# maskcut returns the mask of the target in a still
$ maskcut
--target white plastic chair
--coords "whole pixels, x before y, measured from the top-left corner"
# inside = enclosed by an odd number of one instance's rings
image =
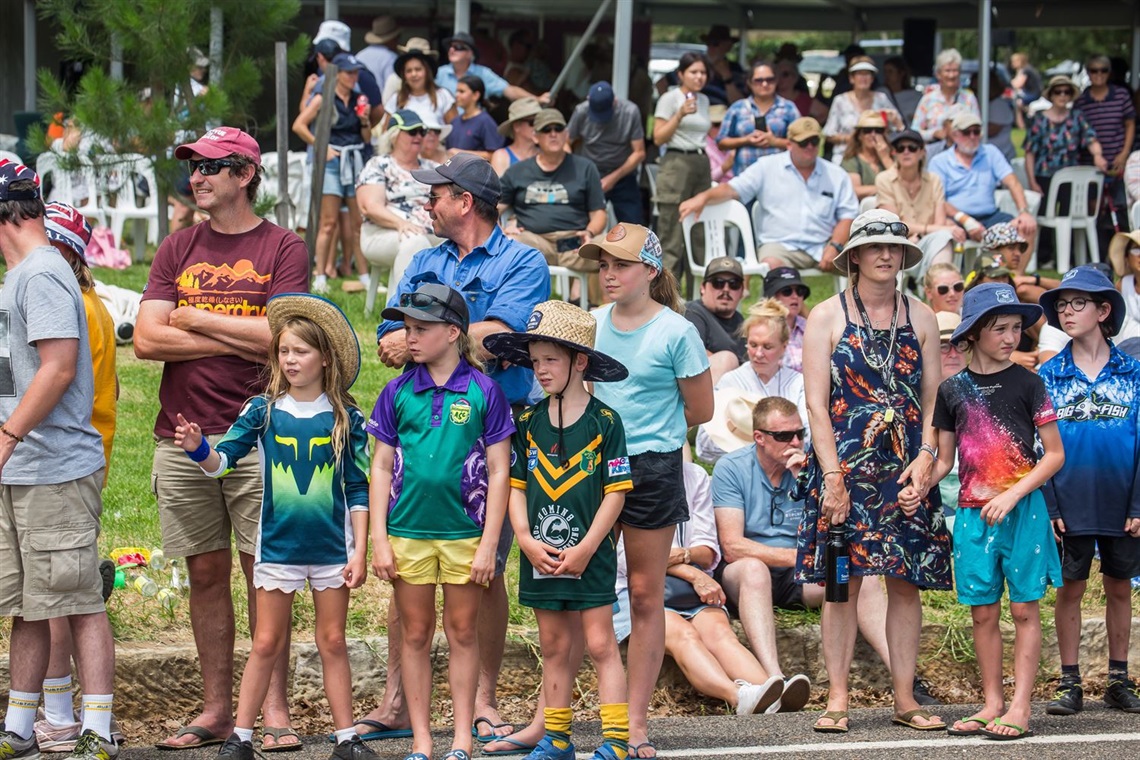
[[[135,154],[130,156],[120,156],[119,170],[125,174],[125,180],[117,195],[117,202],[115,207],[108,209],[111,229],[115,239],[121,244],[124,226],[127,220],[140,220],[146,222],[146,239],[149,244],[156,245],[158,241],[158,187],[152,161],[147,157]],[[149,192],[141,202],[136,194],[134,178],[144,179]]]
[[[1080,233],[1083,237],[1084,247],[1076,246],[1076,259],[1079,264],[1097,260],[1099,248],[1096,223],[1103,192],[1104,175],[1092,167],[1079,166],[1063,168],[1053,176],[1043,212],[1038,218],[1038,225],[1055,230],[1056,264],[1058,271],[1063,274],[1071,268],[1074,235]],[[1066,186],[1070,188],[1068,213],[1062,215],[1057,213],[1058,198],[1061,188]]]
[[[1010,162],[1015,176],[1023,187],[1028,190],[1028,183],[1026,167],[1026,159],[1022,156],[1014,158]]]
[[[729,247],[727,227],[731,225],[738,230],[745,254],[742,265],[745,276],[754,275],[764,276],[769,268],[758,262],[752,225],[747,208],[739,200],[729,200],[724,202],[706,206],[701,213],[699,220],[691,213],[681,220],[689,270],[695,282],[702,281],[707,262],[717,257],[735,255],[736,243]],[[692,241],[692,230],[696,224],[703,224],[705,247],[705,264],[698,264],[695,259]]]
[[[551,281],[552,298],[556,292],[564,300],[569,300],[572,285],[571,280],[579,280],[579,306],[584,310],[589,310],[588,276],[586,273],[559,266],[549,266]]]
[[[761,228],[762,224],[762,209],[760,203],[754,203],[752,209],[751,218],[754,232],[758,232]],[[798,270],[801,277],[812,276],[819,276],[825,274],[817,267],[808,269]],[[846,285],[846,278],[841,276],[833,276],[836,284],[836,293],[842,292]],[[758,236],[754,239],[758,240]]]
[[[1131,205],[1129,219],[1130,217],[1131,230],[1135,231],[1140,229],[1140,201],[1137,201]]]
[[[656,231],[659,217],[659,209],[657,199],[657,178],[659,170],[659,164],[655,163],[647,163],[643,165],[646,175],[650,198],[650,228]]]
[[[49,200],[66,203],[74,207],[87,218],[95,220],[95,224],[107,226],[108,222],[108,210],[104,193],[101,191],[94,167],[86,163],[78,170],[70,171],[61,167],[58,154],[48,151],[40,154],[36,162],[36,172],[44,183],[50,176],[53,189]]]
[[[859,212],[862,213],[871,210],[878,208],[878,201],[877,194],[863,198],[860,202]]]

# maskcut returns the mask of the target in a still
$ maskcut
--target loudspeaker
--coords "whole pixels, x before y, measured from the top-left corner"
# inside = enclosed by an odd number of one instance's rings
[[[932,76],[935,56],[935,40],[937,29],[936,19],[909,18],[904,20],[903,27],[903,36],[904,42],[903,55],[911,72],[912,76]]]

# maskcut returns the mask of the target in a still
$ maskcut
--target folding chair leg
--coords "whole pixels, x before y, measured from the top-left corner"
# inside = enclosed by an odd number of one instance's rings
[[[370,268],[369,273],[370,282],[369,283],[366,296],[365,313],[370,314],[375,306],[381,270],[381,266],[377,264],[373,264]]]

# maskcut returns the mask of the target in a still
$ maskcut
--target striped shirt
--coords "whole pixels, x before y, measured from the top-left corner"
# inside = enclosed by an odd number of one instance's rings
[[[1107,95],[1101,100],[1094,99],[1091,94],[1091,89],[1084,92],[1075,100],[1074,109],[1079,110],[1093,130],[1102,148],[1103,156],[1106,162],[1111,163],[1124,147],[1125,125],[1126,120],[1134,120],[1137,114],[1127,89],[1109,84]],[[1082,164],[1092,165],[1092,160],[1087,151],[1082,151]]]

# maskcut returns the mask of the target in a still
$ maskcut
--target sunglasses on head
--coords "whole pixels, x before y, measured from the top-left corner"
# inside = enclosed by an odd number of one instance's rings
[[[774,84],[776,80],[776,77],[754,77],[751,81],[756,84]]]
[[[738,290],[742,288],[743,284],[742,280],[734,278],[714,278],[707,281],[715,290],[721,290],[727,287],[732,290]]]
[[[821,141],[819,137],[812,136],[801,141],[792,141],[801,148],[814,148],[818,147]]]
[[[236,166],[233,161],[226,159],[205,159],[199,160],[189,159],[188,164],[191,176],[196,170],[203,176],[210,176],[217,175],[224,168]]]
[[[788,443],[797,438],[803,440],[805,433],[805,428],[799,428],[799,429],[787,431],[772,431],[760,429],[759,432],[771,437],[776,441],[782,443]]]
[[[445,314],[448,314],[455,318],[460,318],[456,312],[447,302],[429,294],[421,292],[412,292],[401,295],[399,302],[400,306],[405,308],[410,307],[420,309],[427,309],[437,306],[441,308]]]
[[[905,142],[896,145],[894,150],[898,153],[916,153],[924,149],[924,147],[915,143],[909,142]]]
[[[941,296],[945,296],[949,294],[951,290],[956,293],[961,293],[965,290],[965,285],[964,281],[959,281],[949,285],[944,284],[936,286],[936,292]]]
[[[537,131],[542,134],[557,133],[562,133],[567,128],[563,125],[557,124],[552,124],[543,127]]]
[[[960,131],[962,135],[970,137],[979,137],[981,134],[981,128],[977,126],[973,126]]]
[[[809,296],[809,289],[805,286],[787,286],[778,291],[776,295],[787,298],[795,295],[805,299]]]
[[[849,236],[853,239],[862,236],[874,236],[889,233],[893,235],[906,238],[909,234],[909,229],[905,223],[901,222],[869,222]]]

